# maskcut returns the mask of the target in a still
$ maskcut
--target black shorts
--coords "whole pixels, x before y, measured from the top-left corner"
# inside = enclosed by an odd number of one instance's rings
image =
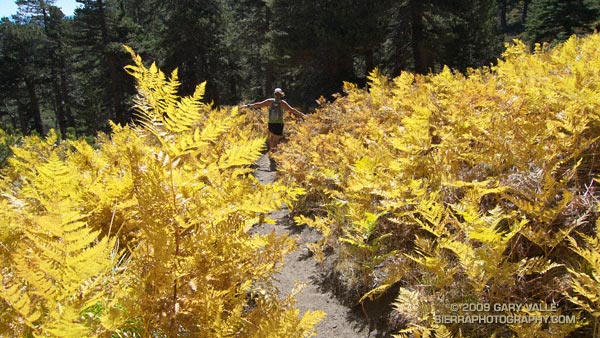
[[[268,130],[272,133],[278,136],[282,136],[283,134],[284,123],[268,123]]]

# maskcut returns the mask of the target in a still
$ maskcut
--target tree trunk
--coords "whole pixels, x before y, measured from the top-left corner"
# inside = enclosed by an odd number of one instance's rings
[[[424,8],[424,3],[420,0],[410,0],[411,30],[411,40],[413,56],[415,67],[415,72],[421,74],[425,74],[429,69],[431,65],[429,64],[427,54],[424,37],[424,26],[423,22]]]
[[[104,4],[102,0],[97,0],[99,14],[101,34],[103,47],[110,80],[108,86],[109,86],[108,91],[111,110],[116,123],[125,123],[124,116],[121,105],[121,96],[118,83],[119,83],[119,69],[116,55],[110,51],[109,45],[110,43],[110,39],[106,19]]]
[[[39,135],[44,135],[44,131],[42,122],[40,109],[39,105],[39,101],[35,89],[34,81],[27,76],[25,76],[24,79],[26,85],[27,91],[30,101],[31,108],[31,112],[33,119],[33,129],[39,133]],[[29,132],[29,126],[26,126],[26,129],[23,130],[23,132]],[[23,127],[24,120],[21,121]],[[24,123],[28,124],[29,120]]]
[[[50,60],[50,76],[52,79],[52,89],[54,96],[54,101],[56,112],[56,119],[60,133],[63,138],[67,135],[67,127],[70,125],[74,125],[74,123],[69,123],[74,119],[68,115],[70,115],[70,108],[67,109],[67,103],[66,78],[64,74],[65,63],[62,59],[63,55],[60,38],[61,35],[60,28],[58,34],[51,34],[49,29],[50,25],[50,18],[45,3],[41,0],[40,5],[44,22],[44,30],[47,36],[55,45],[54,50],[49,51],[48,59]]]
[[[508,29],[507,24],[507,17],[506,19],[507,11],[507,0],[498,0],[499,4],[499,17],[500,31],[505,33]]]
[[[16,99],[17,103],[17,110],[19,126],[20,129],[23,134],[27,134],[29,131],[29,110],[24,103],[21,102],[18,95]]]
[[[63,59],[60,62],[60,72],[61,92],[63,100],[64,100],[65,114],[67,125],[73,127],[75,126],[75,120],[72,113],[71,108],[71,102],[69,96],[69,91],[68,78],[66,72],[66,68]]]
[[[264,79],[265,80],[264,84],[263,93],[265,97],[271,96],[273,92],[274,87],[273,62],[270,56],[266,59]],[[271,28],[271,15],[272,17],[271,11],[268,5],[265,5],[265,31],[264,36],[268,36],[267,35]]]
[[[55,113],[58,126],[60,133],[63,138],[66,136],[67,130],[67,121],[64,110],[64,101],[61,94],[60,85],[58,81],[58,77],[56,73],[56,69],[52,65],[51,67],[52,87],[54,96],[55,106],[56,112]]]
[[[367,75],[374,70],[375,66],[374,57],[374,53],[373,49],[370,48],[366,50],[364,54],[365,58],[365,62],[366,74]]]

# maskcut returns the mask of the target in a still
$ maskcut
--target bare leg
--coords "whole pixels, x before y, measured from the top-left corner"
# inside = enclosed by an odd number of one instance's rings
[[[269,137],[268,141],[269,147],[269,151],[275,151],[277,147],[277,143],[278,144],[281,137],[281,136],[273,134],[274,133],[269,132]]]

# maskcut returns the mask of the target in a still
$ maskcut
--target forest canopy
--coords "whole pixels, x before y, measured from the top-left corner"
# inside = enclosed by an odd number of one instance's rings
[[[360,0],[319,1],[293,0],[208,0],[188,1],[134,0],[77,0],[79,7],[72,16],[65,16],[52,0],[17,0],[18,13],[9,18],[2,18],[0,24],[0,121],[6,130],[43,134],[54,128],[64,137],[88,135],[109,130],[108,121],[122,123],[130,120],[134,84],[123,69],[129,58],[122,45],[129,45],[150,61],[156,60],[159,67],[168,71],[178,68],[182,81],[181,94],[190,95],[196,84],[207,80],[206,99],[218,105],[230,105],[264,98],[276,87],[284,87],[289,94],[288,100],[306,112],[311,111],[320,95],[328,99],[342,90],[344,80],[365,86],[367,74],[376,68],[388,76],[396,76],[402,71],[421,73],[439,72],[445,65],[461,71],[495,63],[502,50],[503,43],[517,36],[531,45],[536,42],[554,43],[565,40],[571,35],[592,33],[598,23],[599,1],[519,0],[374,1]]]

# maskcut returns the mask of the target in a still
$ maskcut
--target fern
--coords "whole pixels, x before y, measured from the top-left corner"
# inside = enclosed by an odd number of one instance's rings
[[[19,243],[10,256],[11,264],[3,269],[4,280],[1,296],[18,315],[34,335],[49,335],[59,337],[78,337],[91,335],[101,326],[96,322],[88,323],[85,319],[87,309],[102,303],[108,291],[104,285],[114,264],[113,257],[115,239],[107,237],[99,238],[99,232],[91,230],[86,221],[86,217],[76,208],[80,192],[72,172],[58,158],[54,151],[46,164],[37,167],[31,181],[27,180],[22,190],[28,203],[13,205],[8,212],[23,213],[19,229],[20,237]]]
[[[465,75],[445,67],[439,74],[417,75],[404,72],[391,81],[376,70],[370,73],[368,89],[361,89],[352,83],[344,83],[345,95],[331,104],[324,101],[304,124],[291,126],[290,131],[304,137],[291,137],[277,156],[286,181],[303,185],[307,192],[295,211],[310,215],[317,214],[320,226],[329,226],[325,233],[333,234],[327,244],[339,253],[333,264],[336,273],[357,296],[350,301],[356,302],[380,296],[393,285],[426,285],[429,289],[420,296],[432,301],[483,302],[545,301],[564,291],[574,273],[588,274],[589,265],[572,266],[574,258],[563,254],[569,245],[569,237],[595,222],[595,190],[590,188],[596,173],[595,155],[598,145],[599,108],[597,76],[600,66],[597,56],[600,36],[596,34],[583,38],[575,37],[553,49],[529,51],[524,43],[515,41],[506,45],[506,51],[494,66],[469,70]],[[572,325],[526,328],[506,325],[449,327],[450,332],[473,336],[521,334],[527,336],[542,336],[555,332],[562,336],[580,326]],[[413,332],[425,335],[435,331],[430,323],[408,321],[407,327],[423,327]],[[379,215],[376,222],[367,222],[367,215]],[[581,284],[579,292],[594,292]],[[581,295],[580,302],[592,304]],[[566,302],[563,311],[571,311]]]
[[[235,335],[253,337],[256,330],[251,329],[251,318],[264,317],[263,323],[280,322],[282,332],[308,332],[311,328],[310,313],[301,318],[293,308],[290,301],[277,299],[269,285],[279,263],[294,244],[288,238],[271,236],[251,236],[247,233],[249,224],[257,221],[256,214],[269,212],[297,198],[303,192],[277,184],[262,186],[251,175],[247,167],[258,159],[264,140],[241,129],[245,117],[227,110],[213,111],[200,102],[205,86],[198,86],[195,94],[188,98],[179,98],[175,92],[178,85],[175,71],[169,80],[152,66],[147,70],[134,54],[135,65],[127,69],[139,81],[140,95],[137,106],[143,111],[141,127],[135,131],[143,135],[149,131],[160,147],[138,157],[124,157],[132,169],[143,165],[145,169],[135,173],[134,181],[145,182],[133,190],[137,203],[133,208],[138,216],[140,233],[137,237],[137,245],[131,249],[132,260],[130,268],[140,288],[132,289],[124,306],[141,317],[145,332],[160,332],[170,335],[185,332],[216,336]],[[265,305],[250,309],[247,303],[254,287],[262,283],[266,283],[268,292],[255,294],[255,302]]]
[[[570,246],[573,251],[582,258],[585,268],[582,269],[568,268],[572,276],[571,282],[572,292],[566,293],[569,300],[581,308],[593,318],[594,324],[593,337],[600,337],[600,239],[596,236],[590,236],[583,234],[579,234],[585,242],[586,246],[580,245],[573,237],[569,237]]]
[[[176,95],[179,84],[176,71],[168,77],[154,65],[147,68],[132,50],[133,64],[126,69],[136,80],[139,89],[136,105],[139,115],[134,127],[111,124],[112,134],[98,136],[93,147],[80,140],[59,142],[54,132],[44,139],[31,137],[16,146],[0,181],[0,228],[2,271],[0,302],[0,335],[109,336],[166,336],[189,335],[208,337],[265,337],[260,327],[273,328],[279,336],[308,336],[314,334],[314,324],[324,316],[320,310],[299,315],[292,298],[280,299],[273,285],[273,278],[285,256],[296,244],[287,236],[250,235],[249,229],[259,221],[260,215],[290,204],[305,192],[302,188],[277,183],[262,186],[253,176],[250,165],[258,159],[264,140],[258,129],[246,128],[247,116],[237,114],[235,109],[214,110],[201,101],[204,89],[201,84],[192,96],[183,98]],[[122,251],[114,250],[117,242]]]

